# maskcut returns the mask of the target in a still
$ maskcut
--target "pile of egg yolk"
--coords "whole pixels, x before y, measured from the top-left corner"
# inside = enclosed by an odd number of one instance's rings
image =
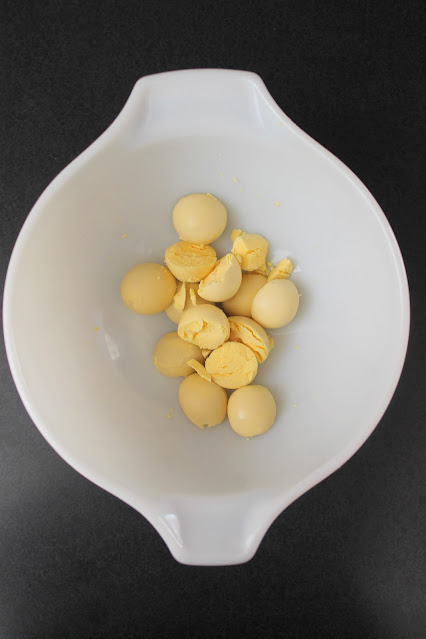
[[[168,377],[183,377],[179,390],[179,402],[184,413],[191,422],[200,428],[214,426],[223,422],[227,415],[232,429],[240,436],[248,438],[263,434],[272,427],[276,417],[276,405],[272,394],[266,387],[252,383],[271,351],[275,341],[264,330],[281,328],[293,320],[299,307],[299,292],[290,277],[294,268],[289,258],[284,258],[274,267],[267,259],[269,244],[263,236],[236,229],[231,233],[232,247],[228,254],[218,258],[216,251],[210,244],[221,236],[227,226],[227,211],[223,203],[210,193],[194,193],[181,198],[174,207],[172,214],[173,224],[180,239],[165,250],[164,264],[150,262],[135,265],[124,275],[121,285],[121,298],[130,310],[141,315],[150,315],[164,311],[177,329],[162,336],[154,348],[153,361],[158,371]]]

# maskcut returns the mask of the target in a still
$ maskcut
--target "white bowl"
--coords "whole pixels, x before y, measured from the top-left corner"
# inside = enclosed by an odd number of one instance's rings
[[[235,564],[251,559],[271,521],[292,501],[341,466],[364,442],[383,415],[398,382],[406,351],[409,327],[409,296],[403,261],[391,228],[376,201],[349,169],[297,127],[276,105],[258,75],[228,70],[188,70],[145,77],[137,83],[125,107],[107,131],[56,178],[35,205],[21,231],[10,262],[4,296],[4,331],[9,362],[18,391],[33,421],[53,448],[80,473],[137,509],[153,524],[177,560],[191,564]],[[249,441],[236,435],[227,424],[201,431],[188,422],[178,406],[178,381],[161,377],[152,364],[152,351],[159,336],[175,327],[164,314],[144,318],[130,312],[121,302],[119,288],[122,275],[138,261],[162,261],[166,247],[177,240],[171,221],[171,208],[182,195],[192,192],[212,192],[224,202],[230,215],[227,230],[217,245],[221,251],[230,251],[230,231],[235,227],[263,234],[270,242],[270,260],[291,256],[296,266],[293,279],[302,294],[299,314],[289,326],[273,332],[276,347],[255,380],[273,390],[279,408],[276,423],[267,434]]]

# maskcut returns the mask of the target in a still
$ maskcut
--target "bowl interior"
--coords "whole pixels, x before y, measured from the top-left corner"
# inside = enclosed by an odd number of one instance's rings
[[[230,136],[187,136],[143,146],[114,141],[61,180],[43,196],[22,241],[10,307],[14,354],[32,415],[48,439],[70,463],[85,466],[121,486],[140,493],[219,494],[256,490],[281,490],[291,487],[345,449],[366,437],[380,417],[393,392],[404,329],[401,277],[392,234],[362,189],[318,150],[277,128],[277,140]],[[264,235],[270,243],[269,259],[274,262],[288,255],[295,263],[293,279],[302,294],[299,314],[289,326],[271,332],[276,346],[255,379],[270,388],[277,400],[278,414],[274,427],[263,436],[249,441],[234,434],[228,423],[202,431],[188,422],[178,406],[178,380],[163,378],[153,365],[152,353],[159,336],[176,328],[164,314],[148,317],[136,316],[123,306],[119,291],[121,278],[129,268],[140,261],[163,261],[166,247],[177,240],[170,214],[176,199],[190,192],[212,192],[228,206],[228,228],[215,246],[223,254],[231,249],[230,232],[236,227]]]

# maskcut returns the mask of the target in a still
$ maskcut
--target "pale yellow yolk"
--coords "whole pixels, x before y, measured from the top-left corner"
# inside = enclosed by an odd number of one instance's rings
[[[287,258],[283,258],[277,265],[277,266],[272,269],[268,276],[268,281],[279,279],[287,279],[291,274],[293,270],[293,266],[291,261]]]
[[[236,257],[239,262],[242,269],[246,271],[254,271],[259,268],[265,263],[268,249],[268,243],[266,239],[259,235],[246,233],[238,234],[235,238],[235,232],[234,237],[232,252]]]
[[[215,267],[200,283],[198,291],[198,295],[208,301],[213,302],[221,302],[234,296],[240,287],[242,279],[242,275],[240,266],[237,260],[233,254],[229,253],[217,262]]]
[[[231,241],[234,242],[236,238],[243,234],[243,231],[240,229],[234,229],[231,233]]]
[[[186,342],[180,338],[176,332],[171,332],[162,336],[156,345],[153,357],[154,363],[157,369],[165,376],[172,377],[186,376],[192,373],[194,369],[187,363],[190,361],[198,361],[201,365],[204,361],[201,351],[196,345]]]
[[[193,343],[203,349],[214,349],[221,345],[229,338],[230,328],[228,319],[221,309],[211,304],[201,304],[190,308],[184,312],[178,326],[178,334],[184,340]]]
[[[203,299],[199,297],[197,293],[198,287],[198,283],[192,283],[178,282],[177,287],[177,291],[172,302],[165,310],[166,313],[170,320],[177,324],[178,324],[183,313],[186,310],[194,305],[205,303]]]
[[[123,302],[132,310],[139,314],[155,314],[165,309],[171,302],[176,291],[176,283],[175,279],[168,269],[161,264],[153,263],[142,263],[137,265],[127,272],[122,281],[121,286],[121,294]]]
[[[239,315],[247,317],[251,317],[251,308],[254,297],[259,290],[266,284],[267,280],[263,275],[248,273],[244,273],[242,276],[241,286],[235,295],[221,304],[228,315]]]
[[[252,319],[241,316],[232,316],[227,318],[230,324],[230,336],[229,340],[243,343],[251,349],[255,355],[258,362],[261,363],[265,361],[269,354],[271,348],[269,338],[262,326]]]
[[[270,429],[274,422],[276,417],[276,404],[272,394],[268,389],[263,386],[257,385],[250,385],[237,390],[230,396],[228,404],[228,417],[231,426],[236,433],[244,437],[251,437],[263,434]]]
[[[211,380],[211,375],[207,372],[205,368],[201,363],[194,359],[192,359],[187,362],[188,366],[189,366],[205,380],[210,382]]]
[[[174,226],[180,238],[185,241],[202,245],[209,244],[217,239],[223,232],[226,226],[227,220],[227,212],[225,206],[219,200],[209,193],[204,194],[200,193],[188,195],[180,199],[174,207],[172,216]]]
[[[183,282],[198,282],[209,274],[216,264],[216,251],[210,246],[205,246],[182,241],[174,244],[166,249],[165,256],[165,261],[172,274],[179,280]]]
[[[266,328],[279,328],[289,323],[295,316],[299,306],[299,294],[297,288],[291,280],[287,279],[276,279],[269,282],[259,290],[253,300],[252,307],[252,315],[253,319]]]
[[[226,417],[227,403],[228,400],[226,391],[212,381],[207,381],[197,374],[192,374],[185,378],[182,382],[179,389],[179,402],[183,411],[190,421],[200,428],[209,427],[222,423]]]
[[[186,283],[183,282],[178,285],[178,289],[173,299],[173,306],[177,309],[175,310],[181,311],[184,309],[186,301],[187,293],[186,287]]]
[[[224,388],[234,389],[251,383],[256,375],[258,366],[256,357],[251,349],[247,346],[241,343],[235,342],[228,342],[215,349],[207,359],[205,365],[207,371],[211,376],[213,381]]]

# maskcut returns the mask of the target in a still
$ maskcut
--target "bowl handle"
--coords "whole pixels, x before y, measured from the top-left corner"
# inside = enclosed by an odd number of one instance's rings
[[[228,565],[244,563],[252,558],[275,515],[266,514],[253,503],[253,495],[239,495],[238,498],[181,497],[174,503],[170,502],[167,507],[163,506],[161,515],[149,519],[162,537],[175,559],[182,563],[192,565]]]
[[[123,109],[109,129],[109,136],[113,137],[118,136],[119,142],[132,147],[172,137],[203,134],[225,136],[242,134],[248,135],[268,136],[270,122],[289,118],[277,106],[260,77],[252,72],[222,69],[193,69],[156,74],[143,77],[136,83]],[[274,136],[277,128],[272,126]]]

